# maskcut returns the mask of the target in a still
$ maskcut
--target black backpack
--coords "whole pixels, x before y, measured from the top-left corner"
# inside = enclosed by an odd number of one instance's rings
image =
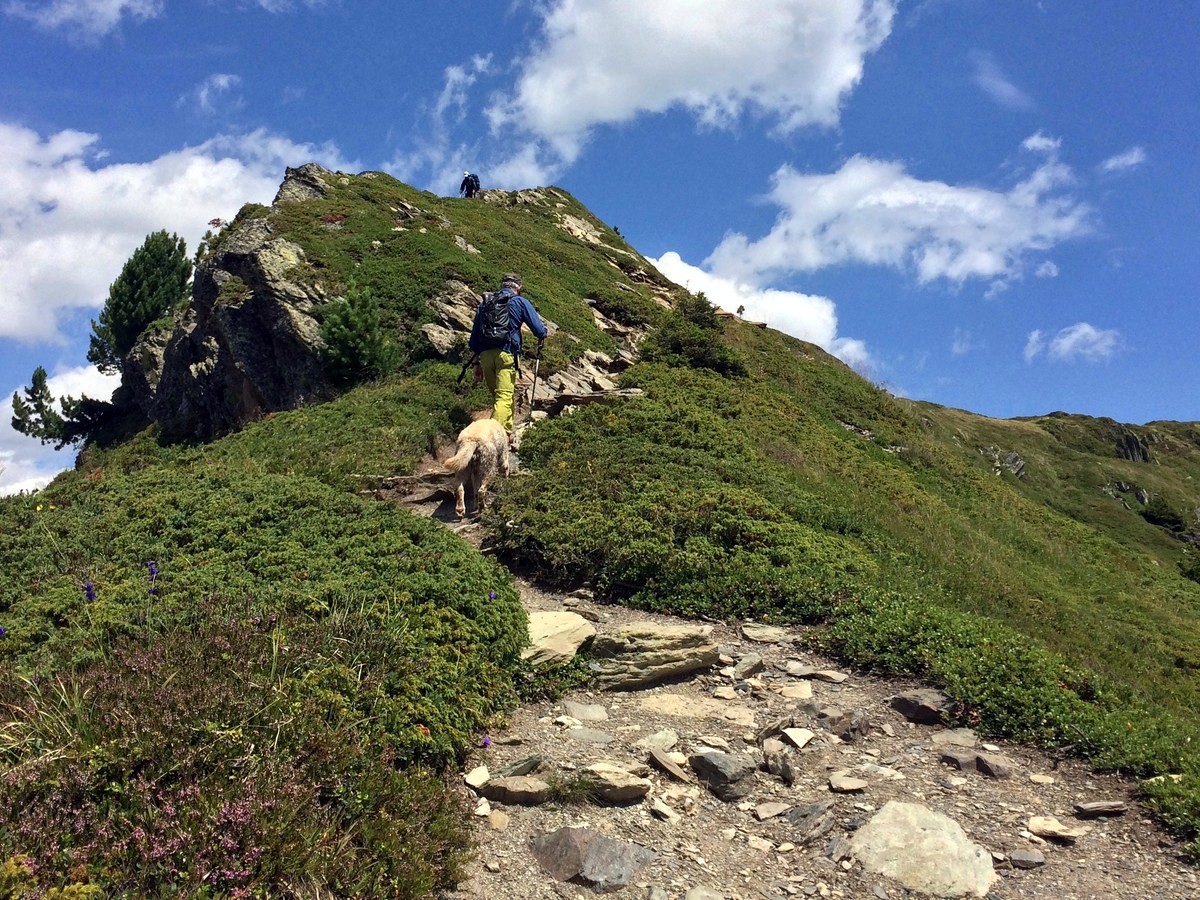
[[[485,294],[478,311],[479,325],[479,333],[483,349],[501,349],[506,345],[510,337],[512,320],[510,315],[509,302],[514,294],[508,290]]]
[[[473,191],[478,192],[480,189],[480,180],[478,175],[472,173],[469,177],[468,181],[469,183],[469,188]]]

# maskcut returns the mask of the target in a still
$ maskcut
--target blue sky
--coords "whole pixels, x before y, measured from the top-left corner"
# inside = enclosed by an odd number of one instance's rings
[[[73,460],[11,431],[9,398],[43,364],[57,392],[106,396],[113,386],[85,364],[88,331],[124,261],[149,232],[167,227],[195,246],[211,218],[231,218],[243,202],[270,202],[287,166],[312,161],[343,171],[383,170],[421,188],[453,195],[464,168],[479,172],[485,187],[564,186],[673,278],[722,305],[826,347],[892,393],[1003,417],[1070,411],[1138,423],[1159,419],[1200,420],[1200,316],[1197,312],[1200,220],[1200,4],[1187,0],[1134,4],[1108,0],[583,0],[416,2],[355,0],[0,0],[0,468],[0,493],[36,487]]]

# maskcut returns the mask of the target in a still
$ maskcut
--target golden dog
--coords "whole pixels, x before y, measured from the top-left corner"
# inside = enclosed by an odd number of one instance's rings
[[[460,473],[456,483],[456,512],[461,519],[466,514],[465,485],[469,483],[476,513],[481,511],[490,479],[498,472],[506,476],[509,474],[509,445],[508,434],[502,425],[493,419],[487,418],[474,421],[464,428],[457,437],[456,453],[442,464],[451,472]]]

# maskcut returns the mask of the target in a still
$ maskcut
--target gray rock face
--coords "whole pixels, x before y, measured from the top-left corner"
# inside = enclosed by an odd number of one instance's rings
[[[906,888],[940,897],[986,896],[995,878],[990,852],[970,841],[959,825],[946,816],[918,804],[889,801],[880,812],[856,832],[851,842],[853,854],[868,871],[897,880]]]
[[[669,678],[712,667],[718,661],[718,648],[711,638],[712,626],[673,625],[659,626],[649,623],[639,623],[625,626],[613,632],[597,636],[593,643],[592,652],[598,666],[597,683],[603,689],[617,690],[651,684]]]
[[[146,412],[170,436],[210,439],[254,421],[270,412],[301,407],[332,396],[318,352],[322,344],[313,308],[327,300],[320,289],[296,279],[305,255],[299,246],[273,236],[268,221],[256,218],[245,223],[226,239],[217,253],[195,270],[192,305],[171,335],[163,353],[160,377]]]
[[[558,881],[581,884],[602,892],[617,890],[630,884],[638,872],[657,856],[653,851],[634,844],[616,841],[588,828],[575,828],[567,827],[541,836],[532,841],[533,854],[542,868]]]

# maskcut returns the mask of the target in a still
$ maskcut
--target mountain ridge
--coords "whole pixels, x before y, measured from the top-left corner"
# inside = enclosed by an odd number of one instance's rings
[[[383,806],[355,805],[353,784],[391,784],[366,758],[376,752],[407,773],[457,763],[522,688],[574,682],[588,672],[525,672],[517,655],[523,623],[508,573],[434,525],[371,499],[382,478],[410,475],[489,402],[482,387],[457,385],[473,298],[514,269],[553,328],[539,377],[566,377],[593,354],[621,360],[620,386],[641,393],[541,421],[522,436],[524,475],[504,483],[483,519],[494,557],[552,587],[588,585],[602,601],[684,616],[810,624],[814,643],[861,669],[925,678],[959,701],[951,721],[1088,757],[1099,767],[1138,775],[1183,774],[1145,788],[1151,806],[1184,841],[1200,835],[1200,755],[1200,567],[1195,566],[1200,448],[1196,423],[1129,426],[1065,414],[1005,421],[888,395],[816,346],[726,315],[671,283],[570,195],[554,187],[441,199],[374,172],[354,177],[307,166],[289,172],[273,207],[249,205],[202,246],[192,302],[149,327],[126,360],[122,404],[145,418],[130,438],[95,442],[39,496],[0,499],[2,666],[39,684],[107,685],[141,698],[147,684],[125,682],[106,666],[143,644],[173,646],[182,664],[207,658],[189,644],[233,627],[245,647],[222,650],[255,674],[255,695],[287,697],[305,716],[279,719],[273,699],[252,711],[258,727],[291,736],[271,764],[321,782],[320,799],[295,809],[385,835],[353,858],[331,852],[318,878],[364,878],[396,842],[423,840],[387,831]],[[102,773],[135,777],[103,742],[62,743],[19,678],[6,683],[12,732],[43,735],[4,750],[27,763],[35,745],[59,748],[12,801],[47,805],[68,767],[92,816],[101,816]],[[391,346],[389,371],[355,386],[337,383],[324,364],[322,323],[365,297],[375,304],[374,332]],[[428,868],[437,848],[403,855],[414,897],[455,879],[456,837],[448,837],[445,866]],[[300,765],[328,741],[328,727],[341,747],[363,749],[326,776]],[[221,778],[253,755],[237,736],[197,776]],[[62,848],[10,842],[0,850],[53,862]],[[204,712],[191,734],[224,727],[225,708]],[[400,650],[414,671],[441,675],[422,684],[387,656]],[[136,890],[152,893],[168,881],[148,868]],[[269,661],[285,645],[293,656],[281,676]],[[99,873],[99,848],[73,858]],[[257,885],[272,877],[241,859]]]

